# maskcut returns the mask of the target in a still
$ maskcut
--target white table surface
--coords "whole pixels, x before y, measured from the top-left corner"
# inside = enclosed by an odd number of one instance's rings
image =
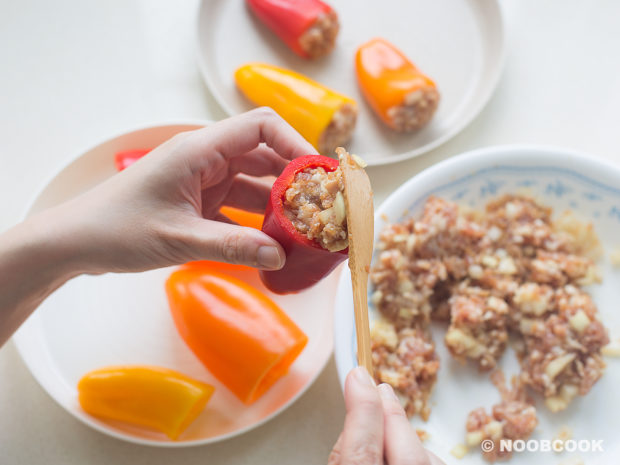
[[[110,135],[147,123],[189,118],[218,119],[224,116],[205,88],[195,62],[194,31],[198,0],[111,0],[103,2],[72,0],[0,0],[0,232],[19,221],[28,203],[40,187],[70,156]],[[509,49],[505,69],[494,97],[473,123],[454,139],[423,157],[390,166],[368,169],[378,202],[416,172],[444,158],[474,148],[498,144],[528,143],[564,146],[620,162],[620,3],[616,0],[503,0]],[[323,464],[342,426],[345,410],[333,360],[307,393],[288,410],[259,429],[234,439],[210,446],[172,450],[141,447],[111,439],[81,424],[58,407],[33,379],[10,342],[0,350],[0,464],[205,464]]]

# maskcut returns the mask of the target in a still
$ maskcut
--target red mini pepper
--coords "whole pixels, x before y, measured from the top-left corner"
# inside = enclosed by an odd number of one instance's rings
[[[305,58],[315,58],[326,54],[333,48],[339,28],[337,13],[330,6],[320,0],[247,0],[247,4],[261,21],[268,27],[297,54]]]
[[[115,165],[118,171],[121,171],[127,168],[137,161],[153,149],[132,149],[130,150],[122,151],[115,154]]]
[[[309,239],[298,231],[284,213],[284,201],[285,193],[294,180],[296,174],[304,169],[321,167],[328,172],[336,170],[339,165],[337,160],[319,155],[310,155],[297,158],[290,162],[273,184],[269,202],[266,208],[262,231],[279,242],[286,252],[286,263],[282,269],[275,271],[261,271],[260,276],[264,285],[273,292],[283,294],[298,292],[315,284],[326,276],[348,257],[348,248],[337,252],[330,252],[315,241]]]

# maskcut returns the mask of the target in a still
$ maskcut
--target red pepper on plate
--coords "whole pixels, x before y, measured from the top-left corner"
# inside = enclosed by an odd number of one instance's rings
[[[325,55],[333,48],[339,29],[338,17],[333,8],[320,0],[247,0],[247,4],[260,20],[267,26],[296,53],[304,58],[315,58]]]
[[[284,213],[284,199],[286,191],[293,182],[296,174],[305,169],[321,167],[327,172],[335,171],[339,165],[337,160],[319,155],[309,155],[297,158],[290,162],[273,184],[262,227],[262,231],[279,242],[286,252],[286,263],[282,269],[275,271],[260,271],[260,276],[264,285],[273,292],[283,294],[298,292],[315,284],[326,276],[348,257],[348,248],[337,252],[331,252],[299,232]]]
[[[115,166],[119,172],[125,169],[130,166],[152,150],[153,149],[130,149],[132,150],[121,151],[115,154]]]

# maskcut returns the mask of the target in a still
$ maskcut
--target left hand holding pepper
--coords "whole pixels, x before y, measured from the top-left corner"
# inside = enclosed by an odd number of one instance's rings
[[[279,269],[284,265],[285,255],[277,241],[255,229],[235,225],[218,211],[222,205],[263,213],[269,196],[270,186],[254,177],[278,175],[291,159],[314,152],[313,147],[271,110],[263,108],[222,121],[206,128],[177,135],[125,170],[92,191],[76,199],[58,213],[79,217],[80,227],[86,228],[94,246],[82,249],[82,260],[87,272],[114,271],[138,271],[203,259],[246,265],[264,269]]]
[[[219,212],[222,205],[263,213],[271,187],[255,177],[279,175],[290,159],[317,152],[291,126],[270,109],[260,108],[222,121],[203,129],[179,134],[155,149],[130,167],[79,197],[34,216],[0,236],[0,325],[0,346],[47,296],[69,279],[82,273],[135,272],[198,260],[209,260],[246,265],[275,271],[284,265],[285,253],[276,241],[257,229],[236,225]]]

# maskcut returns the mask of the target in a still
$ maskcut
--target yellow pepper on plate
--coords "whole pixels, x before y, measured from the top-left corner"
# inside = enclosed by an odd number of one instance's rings
[[[214,391],[214,387],[172,370],[158,367],[144,366],[118,366],[99,369],[88,373],[81,378],[78,384],[79,402],[84,411],[98,418],[119,421],[162,432],[174,441],[192,423],[204,408]]]
[[[249,100],[260,106],[269,106],[307,139],[322,154],[330,154],[339,146],[344,145],[348,142],[355,127],[357,116],[357,105],[353,99],[338,93],[294,71],[262,63],[251,63],[242,66],[235,71],[236,84]]]

